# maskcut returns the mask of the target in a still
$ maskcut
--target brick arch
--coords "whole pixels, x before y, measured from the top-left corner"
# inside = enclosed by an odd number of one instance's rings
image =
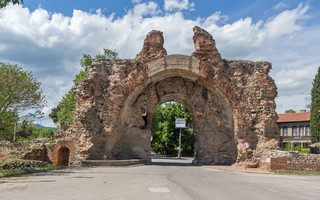
[[[61,150],[65,148],[69,150],[69,157],[68,159],[69,163],[72,163],[74,159],[74,153],[76,149],[76,148],[73,143],[74,142],[68,141],[61,141],[56,144],[52,153],[53,157],[52,161],[54,165],[60,165],[61,163],[59,161],[59,157],[61,153]]]
[[[164,39],[161,31],[152,31],[147,35],[141,51],[134,60],[125,59],[113,61],[109,60],[95,60],[90,67],[88,75],[73,88],[76,104],[76,109],[73,123],[59,129],[55,136],[59,140],[70,139],[76,143],[77,150],[74,158],[78,161],[91,159],[96,160],[103,159],[150,158],[148,150],[150,131],[145,128],[145,120],[140,116],[143,109],[152,113],[156,105],[165,100],[175,100],[188,104],[196,122],[194,127],[199,130],[198,146],[199,156],[196,160],[200,164],[223,164],[242,161],[244,157],[242,142],[249,142],[248,158],[252,162],[258,161],[264,149],[278,144],[275,135],[277,131],[276,121],[277,117],[275,110],[276,106],[274,100],[277,94],[277,89],[273,80],[268,74],[271,67],[271,63],[222,59],[210,34],[202,28],[194,27],[194,38],[195,51],[191,56],[181,55],[166,55],[166,51],[163,47]],[[157,84],[164,84],[168,92],[160,95],[161,88],[157,88]],[[175,90],[175,83],[179,84],[179,90]]]
[[[129,98],[131,101],[126,103],[122,110],[122,117],[121,121],[125,127],[121,133],[122,143],[119,156],[124,159],[133,157],[142,158],[150,158],[150,144],[151,134],[152,114],[157,107],[163,103],[169,101],[176,101],[185,105],[191,113],[192,117],[194,131],[196,132],[196,142],[195,146],[196,156],[193,162],[196,164],[233,164],[237,158],[237,150],[234,133],[233,113],[228,99],[216,89],[208,88],[198,79],[190,79],[183,75],[184,71],[180,69],[179,76],[167,69],[168,77],[161,75],[162,79],[155,79],[156,81],[151,83],[138,94],[131,94],[138,97],[134,99]],[[147,111],[147,127],[141,115],[142,111]]]

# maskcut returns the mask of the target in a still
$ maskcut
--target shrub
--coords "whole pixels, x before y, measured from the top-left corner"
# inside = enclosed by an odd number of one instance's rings
[[[294,147],[294,148],[295,151],[299,151],[300,152],[302,148],[301,149],[301,145],[298,145]]]
[[[310,153],[310,148],[302,148],[301,151],[301,153]]]

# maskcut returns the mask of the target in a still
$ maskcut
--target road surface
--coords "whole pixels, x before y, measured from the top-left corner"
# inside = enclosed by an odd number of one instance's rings
[[[124,167],[75,168],[38,174],[26,177],[0,178],[0,200],[13,200],[17,199],[22,200],[55,200],[59,199],[74,200],[86,199],[103,200],[123,200],[161,200],[167,199],[187,200],[191,199],[198,200],[204,199],[231,200],[240,199],[249,200],[253,199],[266,200],[288,199],[292,200],[311,199],[320,200],[320,176],[302,176],[288,175],[258,174],[222,171],[205,167],[198,167],[190,165],[191,159],[185,159],[181,160],[175,159],[153,159],[153,165]]]

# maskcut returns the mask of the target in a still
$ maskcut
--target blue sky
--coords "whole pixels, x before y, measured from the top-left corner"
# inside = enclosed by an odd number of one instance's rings
[[[0,10],[0,62],[7,62],[17,64],[25,69],[32,71],[35,77],[42,82],[42,87],[48,99],[48,104],[43,111],[47,114],[55,107],[62,97],[73,85],[72,81],[80,69],[79,61],[83,53],[94,55],[101,53],[103,48],[117,49],[121,58],[133,58],[140,51],[146,34],[153,29],[160,30],[164,33],[165,44],[168,54],[181,54],[190,55],[194,50],[192,38],[193,34],[192,29],[196,25],[206,29],[214,38],[222,57],[227,59],[260,60],[270,61],[274,66],[270,73],[276,82],[278,88],[277,109],[279,113],[291,108],[297,111],[304,109],[310,102],[310,93],[312,82],[320,62],[320,11],[320,0],[265,0],[261,1],[251,0],[226,0],[222,1],[206,0],[159,0],[155,1],[141,0],[123,0],[119,1],[99,0],[82,1],[62,0],[49,1],[33,0],[25,0],[23,5],[8,6]],[[47,116],[43,121],[45,125],[53,126],[52,122]]]

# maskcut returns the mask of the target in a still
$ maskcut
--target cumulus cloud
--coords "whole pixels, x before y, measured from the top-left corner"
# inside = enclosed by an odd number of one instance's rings
[[[193,10],[194,8],[194,3],[189,3],[189,1],[187,0],[165,0],[164,3],[164,9],[167,11],[175,11],[180,10],[178,11],[185,10]]]
[[[307,5],[299,4],[298,8],[292,10],[288,10],[284,11],[270,20],[265,24],[265,30],[269,37],[278,37],[287,34],[293,33],[293,32],[301,30],[302,28],[299,22],[307,17],[305,14],[309,9],[309,5]]]
[[[300,106],[304,104],[310,93],[306,92],[311,88],[311,83],[317,68],[320,64],[320,59],[317,54],[320,48],[320,42],[318,38],[320,31],[320,27],[304,27],[302,22],[308,20],[307,13],[310,5],[300,4],[296,9],[286,10],[266,21],[259,20],[255,22],[250,17],[237,20],[229,24],[225,24],[227,17],[217,11],[206,17],[192,20],[185,17],[181,10],[191,9],[195,5],[185,0],[179,1],[165,1],[164,11],[160,9],[157,3],[153,2],[141,3],[135,0],[133,8],[129,9],[124,16],[116,18],[114,14],[107,16],[103,15],[100,9],[93,13],[89,13],[79,10],[74,10],[73,15],[69,17],[59,13],[50,13],[46,10],[41,8],[32,11],[19,5],[8,6],[0,10],[0,62],[16,63],[28,70],[32,71],[36,78],[43,83],[43,89],[47,97],[48,105],[44,110],[46,114],[50,113],[51,108],[55,107],[62,97],[72,87],[75,74],[80,70],[79,61],[83,53],[94,55],[101,53],[103,48],[115,49],[121,58],[133,58],[141,50],[145,36],[150,30],[160,30],[164,32],[165,44],[168,54],[183,54],[190,55],[194,50],[192,38],[193,34],[192,28],[197,25],[204,28],[213,35],[218,49],[224,58],[233,59],[267,60],[273,63],[273,69],[271,73],[279,88],[279,96],[277,100],[279,112],[288,108],[284,101],[294,97],[296,101],[289,101],[296,106]],[[45,125],[53,125],[49,118],[44,118]]]

